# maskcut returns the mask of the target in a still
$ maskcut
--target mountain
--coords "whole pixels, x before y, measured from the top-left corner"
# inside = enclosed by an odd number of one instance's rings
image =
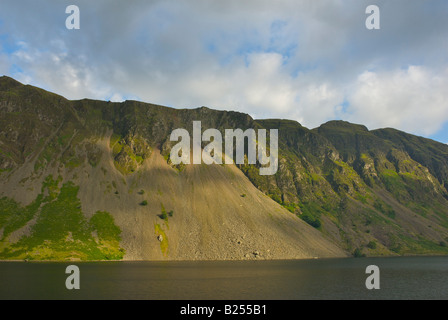
[[[448,254],[448,146],[437,142],[392,129],[368,130],[363,126],[340,121],[331,121],[311,131],[294,121],[276,119],[256,120],[244,113],[213,110],[205,107],[194,109],[176,109],[134,101],[118,103],[85,99],[73,101],[4,76],[0,80],[0,259],[73,260],[103,260],[107,259],[158,260],[295,259],[299,258],[419,254]],[[215,128],[224,134],[225,129],[279,129],[279,165],[276,175],[259,175],[259,164],[219,165],[173,165],[168,157],[174,144],[168,137],[175,128],[186,128],[192,137],[193,121],[201,121],[202,129]]]

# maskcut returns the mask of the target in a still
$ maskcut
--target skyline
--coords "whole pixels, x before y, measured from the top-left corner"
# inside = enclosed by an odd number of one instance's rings
[[[115,101],[136,100],[178,108],[194,108],[205,106],[213,109],[240,111],[257,118],[282,118],[295,120],[311,129],[330,120],[342,120],[366,125],[369,130],[391,127],[446,143],[448,139],[448,23],[445,18],[448,11],[448,3],[441,1],[322,1],[317,4],[310,1],[279,1],[274,4],[267,1],[228,2],[224,3],[205,1],[133,1],[131,5],[103,0],[92,3],[85,1],[44,1],[38,4],[28,0],[17,2],[5,0],[0,11],[0,73],[56,93],[72,100],[86,98]],[[380,8],[381,30],[366,30],[366,7],[372,3]],[[80,10],[80,30],[68,30],[65,25],[67,5],[76,4]]]

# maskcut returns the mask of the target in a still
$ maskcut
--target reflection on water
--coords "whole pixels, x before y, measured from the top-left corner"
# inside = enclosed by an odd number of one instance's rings
[[[448,257],[401,257],[397,258],[330,259],[289,261],[238,261],[180,262],[77,262],[81,275],[81,290],[67,290],[65,286],[66,275],[64,269],[71,263],[23,262],[0,262],[0,299],[128,299],[171,300],[184,299],[219,300],[223,299],[236,300],[263,300],[330,299],[448,299]],[[366,267],[372,264],[377,265],[380,269],[381,290],[366,290],[365,281],[368,276],[365,272]]]

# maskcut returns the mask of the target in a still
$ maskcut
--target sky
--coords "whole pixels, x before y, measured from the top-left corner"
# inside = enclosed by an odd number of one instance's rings
[[[71,99],[89,98],[115,101],[136,100],[179,108],[194,108],[205,106],[213,109],[246,112],[256,119],[273,118],[293,119],[312,129],[330,120],[340,119],[365,125],[371,130],[388,126],[448,144],[448,0],[319,0],[244,0],[158,0],[151,1],[135,0],[126,1],[112,0],[81,1],[69,0],[0,0],[0,73]],[[66,8],[74,4],[80,9],[80,29],[66,29]],[[365,11],[370,4],[379,7],[380,29],[367,30],[366,21],[371,14]]]

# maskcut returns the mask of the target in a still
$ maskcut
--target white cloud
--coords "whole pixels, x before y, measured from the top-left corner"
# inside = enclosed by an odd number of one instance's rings
[[[343,101],[344,97],[343,92],[333,85],[329,83],[311,83],[301,92],[297,110],[293,115],[299,122],[311,128],[318,126],[328,120],[335,119],[339,110],[338,107]]]
[[[411,66],[404,70],[373,72],[366,71],[359,76],[353,88],[353,92],[349,96],[350,105],[349,110],[351,120],[363,123],[372,128],[385,127],[394,127],[409,132],[414,132],[419,134],[430,135],[436,133],[448,119],[448,68],[437,72],[421,66]]]
[[[9,70],[10,66],[8,56],[0,53],[0,74],[3,75],[7,75],[9,74]]]
[[[423,2],[377,0],[382,16],[382,29],[372,33],[364,27],[366,1],[351,0],[305,1],[287,0],[209,1],[205,0],[177,1],[152,1],[134,0],[132,4],[112,0],[77,1],[81,11],[81,30],[71,31],[65,29],[65,2],[24,0],[3,0],[0,14],[1,34],[7,34],[8,53],[0,51],[0,68],[5,74],[14,69],[12,76],[73,99],[89,98],[119,101],[128,98],[180,108],[206,106],[213,108],[246,112],[256,118],[288,118],[297,120],[307,127],[314,127],[335,118],[366,124],[371,128],[391,126],[414,133],[429,134],[436,132],[447,119],[446,72],[433,71],[445,67],[448,44],[445,40],[448,21],[439,4],[427,5]]]
[[[123,102],[125,99],[122,95],[115,93],[111,96],[110,101],[115,102]]]
[[[248,67],[242,67],[234,73],[238,77],[233,80],[233,88],[234,92],[238,92],[240,102],[242,107],[246,106],[247,110],[257,113],[274,113],[283,114],[289,112],[293,105],[297,94],[296,90],[293,86],[294,80],[282,67],[283,59],[282,55],[275,53],[263,53],[259,54],[251,54],[248,58]]]

